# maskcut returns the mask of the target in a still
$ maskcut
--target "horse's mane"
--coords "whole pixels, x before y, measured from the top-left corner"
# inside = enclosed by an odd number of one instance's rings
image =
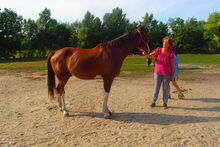
[[[105,43],[106,46],[109,47],[117,47],[128,42],[129,41],[131,41],[133,39],[132,32],[129,32],[121,36],[119,36],[119,37]]]

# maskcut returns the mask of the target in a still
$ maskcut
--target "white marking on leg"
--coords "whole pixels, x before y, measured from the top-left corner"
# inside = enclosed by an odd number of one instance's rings
[[[60,93],[59,95],[57,88],[56,90],[56,94],[57,100],[57,104],[61,111],[62,111],[62,103]]]
[[[104,97],[103,104],[103,109],[102,110],[104,114],[105,119],[106,118],[110,116],[110,112],[107,105],[108,101],[109,93],[104,91],[103,94],[103,99]]]
[[[58,93],[57,95],[57,102],[58,106],[62,112],[62,104],[61,97]]]
[[[61,99],[62,104],[62,108],[64,116],[67,116],[68,115],[68,111],[67,111],[65,103],[65,99],[63,98],[65,98],[65,94],[62,94]]]

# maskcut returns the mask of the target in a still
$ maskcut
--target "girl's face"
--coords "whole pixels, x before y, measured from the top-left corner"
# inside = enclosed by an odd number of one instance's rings
[[[169,50],[170,46],[170,45],[167,40],[164,40],[163,43],[163,48],[168,48]]]

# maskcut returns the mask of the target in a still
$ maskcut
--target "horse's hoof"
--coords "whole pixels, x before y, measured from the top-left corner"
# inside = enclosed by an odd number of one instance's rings
[[[70,114],[66,111],[63,112],[64,117],[70,116],[68,115]]]
[[[105,120],[106,119],[110,119],[110,115],[108,114],[109,115],[104,115]]]
[[[112,114],[112,112],[107,112],[109,113],[104,114],[104,118],[106,119],[110,119],[110,118]]]
[[[62,110],[62,105],[61,107],[58,103],[57,107]]]
[[[109,113],[110,117],[112,114],[112,112],[110,110]]]

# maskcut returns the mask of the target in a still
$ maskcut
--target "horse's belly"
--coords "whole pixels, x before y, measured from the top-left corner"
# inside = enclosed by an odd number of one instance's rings
[[[94,79],[97,75],[97,74],[87,72],[87,73],[73,72],[71,72],[71,74],[80,79],[86,79],[86,80],[90,79]]]

